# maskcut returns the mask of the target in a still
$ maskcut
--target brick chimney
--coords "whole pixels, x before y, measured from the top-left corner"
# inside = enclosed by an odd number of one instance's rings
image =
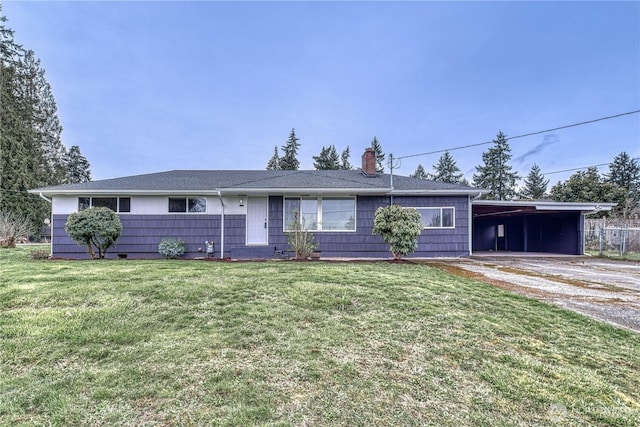
[[[377,172],[376,169],[376,161],[375,152],[373,148],[366,148],[362,156],[362,170],[365,175],[375,176]]]

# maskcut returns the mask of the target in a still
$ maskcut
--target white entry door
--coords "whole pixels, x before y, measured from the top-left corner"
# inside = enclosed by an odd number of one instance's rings
[[[268,245],[268,230],[267,226],[268,214],[268,205],[266,197],[251,197],[247,199],[247,245]]]

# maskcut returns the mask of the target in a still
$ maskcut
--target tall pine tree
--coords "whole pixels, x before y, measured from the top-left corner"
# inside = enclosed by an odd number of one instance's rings
[[[80,147],[73,145],[65,155],[65,163],[67,171],[65,179],[65,183],[71,184],[91,181],[90,166],[88,160],[80,153]]]
[[[616,209],[626,218],[635,210],[640,206],[640,166],[636,160],[632,158],[627,152],[620,152],[613,160],[609,167],[609,172],[605,177],[606,181],[614,184],[623,189],[626,193],[624,200]]]
[[[25,64],[26,53],[14,40],[12,31],[6,27],[6,17],[0,15],[0,188],[0,211],[10,214],[15,217],[27,219],[31,224],[33,233],[39,228],[47,214],[47,208],[42,201],[35,198],[26,191],[38,186],[40,174],[38,168],[41,163],[41,156],[34,124],[34,119],[36,107],[34,81]]]
[[[279,165],[281,170],[299,170],[300,163],[297,157],[297,153],[300,146],[299,140],[296,136],[294,127],[292,128],[289,137],[285,143],[282,147],[283,154],[279,161]]]
[[[482,197],[486,199],[505,200],[511,200],[517,193],[516,183],[519,178],[518,174],[512,170],[512,166],[509,163],[511,156],[510,149],[505,135],[501,131],[493,141],[494,145],[482,154],[483,165],[476,166],[477,173],[473,177],[474,185],[490,191]]]
[[[334,145],[331,145],[327,147],[323,146],[319,155],[317,156],[313,156],[314,164],[314,168],[317,170],[336,170],[340,169],[340,158],[338,154]]]
[[[626,195],[626,191],[617,185],[604,179],[598,172],[596,167],[590,167],[583,171],[578,171],[571,175],[567,181],[563,182],[559,182],[552,187],[550,193],[551,200],[565,202],[597,202],[617,203],[618,205],[611,211],[615,215],[621,215],[621,209],[624,209],[624,199]]]
[[[437,163],[434,167],[435,173],[432,178],[434,181],[444,182],[454,184],[458,184],[463,182],[464,177],[453,158],[448,151],[446,151],[439,159]]]
[[[27,218],[31,223],[33,232],[37,232],[42,225],[43,219],[49,217],[51,206],[36,196],[29,194],[27,190],[38,187],[64,183],[67,175],[66,150],[61,140],[62,128],[57,116],[57,109],[53,95],[40,62],[32,51],[25,50],[15,42],[12,31],[6,26],[7,18],[0,14],[0,210],[16,217]]]
[[[371,143],[371,147],[374,151],[376,160],[376,172],[380,173],[384,173],[384,167],[385,155],[383,151],[380,143],[375,135]]]
[[[537,164],[534,164],[526,178],[524,180],[524,186],[520,192],[520,197],[524,199],[537,200],[543,199],[546,195],[549,180],[545,178]]]
[[[432,180],[433,178],[430,174],[426,172],[422,164],[419,164],[416,169],[415,172],[409,175],[411,177],[426,180]]]
[[[274,149],[274,153],[273,155],[268,162],[266,169],[267,170],[281,170],[280,165],[280,159],[277,146],[275,146]]]
[[[340,165],[340,169],[345,170],[350,170],[354,169],[350,162],[350,149],[348,145],[342,152],[340,158],[341,158]]]

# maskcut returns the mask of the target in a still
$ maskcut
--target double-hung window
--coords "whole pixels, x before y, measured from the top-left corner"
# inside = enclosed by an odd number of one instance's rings
[[[297,213],[302,227],[307,230],[314,231],[355,231],[356,227],[355,219],[356,217],[356,201],[355,197],[286,197],[284,200],[284,231],[291,230]]]
[[[129,213],[131,200],[129,197],[80,197],[78,200],[78,210],[81,211],[93,207],[106,207],[115,212],[124,213]]]
[[[455,208],[451,207],[419,207],[415,209],[421,214],[423,226],[425,229],[438,228],[455,228]]]

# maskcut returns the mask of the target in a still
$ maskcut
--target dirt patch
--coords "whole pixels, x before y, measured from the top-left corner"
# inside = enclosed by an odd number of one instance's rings
[[[480,281],[519,294],[558,305],[563,307],[618,326],[640,332],[640,266],[636,263],[609,262],[605,260],[586,257],[566,258],[543,258],[537,259],[513,257],[493,257],[484,259],[461,259],[432,262],[428,264],[461,277]]]

